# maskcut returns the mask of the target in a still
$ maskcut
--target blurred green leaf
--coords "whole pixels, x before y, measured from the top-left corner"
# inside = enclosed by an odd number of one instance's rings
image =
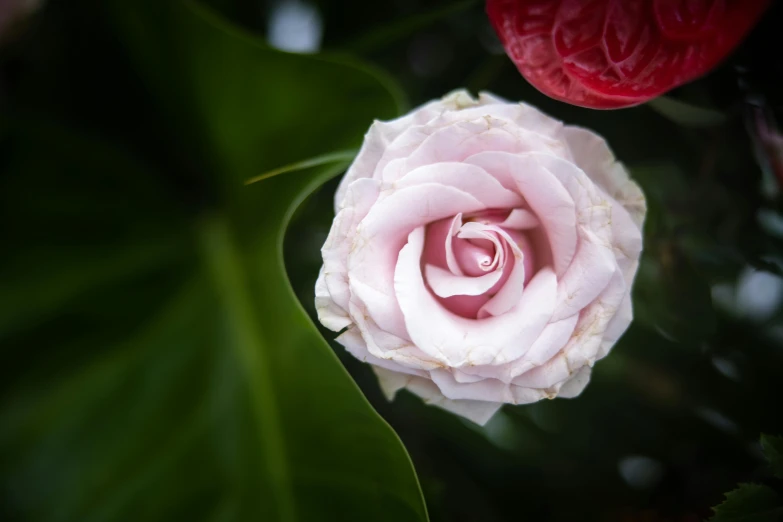
[[[761,439],[761,443],[763,451],[772,468],[774,474],[779,478],[783,479],[783,437],[762,434]]]
[[[186,139],[192,153],[200,156],[232,187],[264,172],[320,155],[358,147],[373,118],[392,118],[404,103],[400,88],[382,73],[364,64],[326,55],[300,55],[275,50],[237,28],[229,25],[193,2],[114,1],[117,24],[140,71],[163,106],[174,119],[180,139]],[[181,16],[183,2],[194,15]]]
[[[367,54],[374,52],[397,41],[410,36],[438,21],[473,7],[478,4],[479,0],[459,0],[444,6],[433,9],[427,12],[416,14],[399,20],[395,20],[384,26],[371,29],[345,45],[346,48],[358,53]]]
[[[674,165],[665,163],[634,166],[630,168],[633,178],[642,186],[648,205],[648,212],[644,228],[645,235],[644,251],[636,278],[633,292],[635,316],[636,320],[674,340],[702,340],[710,336],[715,330],[716,322],[709,285],[684,250],[686,234],[694,218],[689,215],[687,196],[689,188],[681,169]]]
[[[649,101],[647,104],[657,112],[676,123],[686,127],[710,127],[720,125],[726,121],[726,116],[717,110],[698,106],[678,100],[669,96],[661,96]]]
[[[428,519],[412,464],[397,436],[370,406],[294,297],[282,261],[282,237],[293,210],[314,188],[341,171],[342,163],[322,165],[244,186],[244,180],[265,170],[356,145],[372,119],[396,114],[396,93],[370,71],[329,58],[292,55],[270,49],[230,29],[190,3],[149,1],[114,3],[114,10],[137,67],[168,119],[180,167],[194,185],[202,173],[213,182],[214,201],[193,206],[175,204],[156,168],[130,160],[127,151],[85,137],[68,144],[70,130],[11,124],[12,153],[3,215],[25,225],[3,277],[4,296],[12,302],[37,280],[36,291],[16,315],[4,315],[14,307],[3,304],[3,368],[11,368],[0,403],[0,487],[3,513],[26,520],[62,521],[171,520],[407,520]],[[40,192],[49,196],[34,210],[12,202],[22,194]],[[18,219],[36,219],[34,226]]]
[[[780,499],[776,492],[765,485],[749,484],[740,484],[738,488],[726,494],[726,498],[723,503],[713,508],[714,514],[709,522],[778,522],[783,514],[783,507],[780,503]]]

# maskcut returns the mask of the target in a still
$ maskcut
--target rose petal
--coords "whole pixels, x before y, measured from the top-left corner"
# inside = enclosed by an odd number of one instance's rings
[[[455,255],[454,246],[454,237],[458,232],[462,225],[462,213],[458,213],[454,218],[451,223],[448,234],[446,237],[445,242],[446,261],[449,269],[454,275],[464,275]]]
[[[381,169],[381,179],[387,183],[392,183],[400,179],[412,170],[421,166],[445,162],[463,162],[467,157],[486,151],[503,151],[513,153],[541,151],[553,154],[568,155],[569,151],[563,143],[532,132],[512,124],[506,119],[483,115],[472,120],[440,121],[436,119],[428,124],[430,134],[416,147],[388,162],[385,153],[377,168]],[[421,139],[422,131],[411,129],[405,132],[416,133],[416,139]],[[404,133],[398,139],[407,139]],[[513,184],[506,189],[514,190]]]
[[[477,166],[462,163],[450,162],[441,162],[434,164],[421,166],[412,170],[394,183],[395,190],[426,183],[437,183],[458,189],[473,196],[484,204],[486,208],[514,208],[523,204],[522,198],[516,193],[505,188],[493,177]]]
[[[353,183],[347,188],[344,199],[345,207],[337,213],[326,241],[321,250],[324,263],[324,282],[332,299],[336,305],[344,309],[348,307],[349,294],[347,267],[348,259],[352,246],[354,233],[359,223],[367,214],[372,206],[377,200],[379,192],[379,183],[375,180],[363,178]]]
[[[374,121],[364,138],[362,146],[357,156],[341,181],[335,195],[335,213],[342,207],[342,203],[348,186],[358,179],[369,177],[380,180],[380,176],[374,176],[382,158],[390,154],[390,149],[395,145],[404,151],[409,148],[408,153],[420,144],[427,134],[423,135],[417,140],[412,140],[407,147],[402,147],[397,141],[400,135],[411,129],[425,129],[423,125],[446,110],[454,108],[454,99],[464,100],[471,97],[465,90],[453,92],[452,98],[446,97],[429,102],[401,117],[390,121]],[[485,103],[479,99],[478,104]]]
[[[477,277],[463,276],[457,276],[448,271],[433,265],[425,265],[425,275],[427,282],[435,294],[441,297],[449,297],[457,295],[464,295],[475,296],[483,294],[495,285],[500,279],[503,274],[503,270],[499,268],[482,276]]]
[[[600,244],[594,234],[589,231],[581,230],[577,252],[570,266],[558,283],[558,304],[552,318],[553,322],[579,313],[582,309],[593,301],[605,289],[615,272],[619,270],[612,251],[604,245]]]
[[[444,308],[427,289],[423,281],[419,264],[423,247],[424,232],[421,228],[413,231],[409,236],[407,245],[400,251],[394,278],[394,287],[410,338],[422,351],[452,367],[482,364],[502,364],[518,357],[530,347],[545,327],[554,309],[557,281],[551,269],[544,267],[531,279],[518,305],[510,313],[477,321],[457,316]]]
[[[615,159],[613,154],[604,139],[589,130],[573,126],[566,126],[563,130],[563,135],[568,144],[576,164],[587,173],[588,177],[594,182],[605,192],[628,210],[634,222],[641,228],[646,212],[646,204],[642,193],[638,186],[630,179],[626,170]]]
[[[353,323],[352,322],[346,311],[335,303],[330,294],[326,285],[323,266],[320,270],[315,289],[315,305],[319,321],[326,327],[334,331],[339,331]]]
[[[515,241],[503,230],[499,227],[489,225],[488,228],[492,230],[505,239],[512,255],[505,263],[512,268],[508,277],[500,290],[478,311],[478,318],[481,319],[491,316],[498,316],[506,313],[519,304],[523,291],[526,278],[525,261],[525,256]]]
[[[461,211],[476,211],[485,208],[477,199],[459,190],[435,184],[423,184],[398,190],[384,199],[377,202],[357,228],[351,247],[352,252],[348,257],[349,287],[352,295],[364,302],[366,312],[371,316],[381,329],[403,338],[407,336],[403,317],[396,299],[394,289],[394,271],[398,254],[411,230],[431,222],[454,215]]]
[[[577,372],[565,383],[562,386],[559,390],[559,397],[566,398],[573,398],[581,394],[589,382],[592,369],[587,366],[583,367]]]
[[[564,274],[575,254],[577,243],[576,220],[576,207],[572,196],[553,173],[542,166],[537,155],[527,154],[514,155],[503,152],[485,152],[473,156],[466,160],[481,167],[499,179],[513,179],[527,203],[539,219],[546,232],[553,255],[555,272],[559,276]]]
[[[373,368],[379,380],[379,383],[387,396],[393,397],[399,389],[406,388],[413,393],[423,399],[426,404],[433,405],[461,416],[479,425],[484,425],[500,408],[502,404],[477,400],[450,400],[444,397],[438,388],[431,380],[412,376],[391,375],[397,372],[391,372],[382,368]]]
[[[369,353],[366,343],[359,328],[354,327],[348,329],[335,339],[339,343],[350,353],[359,360],[385,369],[391,371],[405,375],[413,375],[426,378],[429,374],[427,371],[411,368],[398,363],[390,358],[379,358]]]
[[[450,370],[437,369],[430,372],[431,379],[437,386],[441,392],[446,398],[454,400],[462,400],[466,399],[506,403],[513,403],[513,398],[508,385],[498,380],[492,379],[484,379],[473,382],[457,382]]]
[[[506,219],[498,225],[504,228],[510,228],[520,230],[525,230],[534,228],[539,226],[540,222],[536,215],[530,211],[522,208],[516,208],[511,211]]]
[[[368,317],[366,317],[362,310],[356,303],[352,301],[349,311],[355,322],[356,326],[365,342],[367,352],[373,356],[383,360],[393,359],[397,363],[410,369],[427,371],[441,367],[442,363],[424,353],[407,339],[403,339],[381,329]]]

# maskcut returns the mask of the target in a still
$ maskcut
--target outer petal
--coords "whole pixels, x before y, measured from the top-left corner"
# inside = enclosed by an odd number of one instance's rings
[[[354,327],[348,329],[335,340],[345,347],[348,352],[361,361],[404,375],[413,375],[426,378],[428,374],[425,370],[411,368],[396,362],[391,358],[380,358],[368,353],[367,345],[362,336],[359,328]]]
[[[348,259],[358,225],[367,214],[379,196],[379,183],[371,179],[360,179],[350,185],[344,199],[345,207],[337,213],[326,241],[321,250],[324,263],[323,275],[325,284],[329,294],[336,305],[347,310],[350,293],[348,285]]]
[[[616,162],[614,156],[603,138],[589,130],[573,126],[568,126],[563,129],[563,134],[569,146],[575,162],[602,190],[626,209],[637,226],[641,228],[646,212],[646,203],[639,187],[630,179],[626,170]]]
[[[444,397],[436,385],[430,380],[413,376],[403,376],[382,368],[374,367],[374,371],[378,377],[380,385],[387,397],[392,398],[399,389],[405,388],[423,399],[425,403],[436,406],[466,418],[477,424],[485,425],[503,404],[474,400],[450,400]]]
[[[583,367],[577,372],[567,381],[563,384],[559,391],[559,396],[563,398],[572,398],[580,395],[589,382],[592,370],[589,366]]]
[[[615,259],[610,248],[600,243],[592,232],[583,230],[580,236],[579,245],[576,256],[558,284],[558,305],[552,320],[559,320],[579,313],[584,307],[588,305],[606,288],[615,272],[619,270]]]
[[[326,286],[324,275],[324,270],[323,266],[320,270],[315,289],[315,305],[319,320],[325,327],[335,331],[339,331],[353,323],[348,316],[346,310],[335,304]]]
[[[399,179],[414,168],[438,162],[460,162],[471,155],[487,151],[502,151],[516,153],[522,152],[543,151],[554,154],[558,151],[564,155],[569,155],[568,150],[562,142],[548,138],[512,124],[508,120],[485,116],[472,120],[461,120],[445,126],[435,125],[428,127],[427,132],[432,132],[419,146],[407,151],[409,153],[384,164],[387,156],[379,163],[384,181],[390,183]],[[418,129],[409,129],[409,133],[422,134]],[[402,140],[406,138],[404,133],[397,139]]]
[[[435,100],[419,107],[402,117],[386,122],[375,120],[365,135],[362,146],[357,156],[341,181],[335,195],[335,203],[336,213],[341,208],[348,186],[358,179],[368,177],[375,177],[376,168],[382,157],[387,151],[391,143],[404,132],[412,127],[421,126],[445,111],[467,106],[477,105],[484,102],[474,101],[466,91],[460,90],[452,93],[439,100]]]
[[[382,360],[391,360],[400,365],[413,370],[423,370],[428,371],[442,367],[442,363],[423,352],[409,341],[396,336],[379,328],[370,318],[366,318],[365,315],[359,307],[352,303],[350,308],[350,312],[365,344],[367,352],[371,355]]]

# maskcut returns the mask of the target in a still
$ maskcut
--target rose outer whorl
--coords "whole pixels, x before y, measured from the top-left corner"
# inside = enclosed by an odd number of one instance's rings
[[[643,195],[600,137],[585,129],[566,126],[523,103],[510,103],[483,92],[477,101],[461,90],[390,122],[375,122],[365,137],[362,149],[342,180],[335,197],[337,215],[322,251],[324,263],[316,285],[316,307],[323,326],[343,333],[336,339],[354,356],[372,365],[388,397],[404,387],[431,403],[483,424],[503,403],[526,404],[545,398],[574,397],[586,386],[593,363],[605,355],[630,324],[632,316],[630,291],[642,246],[641,228],[646,209]]]

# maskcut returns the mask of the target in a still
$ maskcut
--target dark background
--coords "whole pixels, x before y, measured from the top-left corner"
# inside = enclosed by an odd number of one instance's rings
[[[707,518],[726,492],[747,481],[780,486],[769,470],[758,443],[761,433],[783,434],[783,292],[782,137],[775,143],[759,123],[783,119],[782,5],[776,3],[736,53],[706,77],[670,93],[665,100],[619,111],[591,111],[550,100],[525,83],[502,51],[478,1],[331,1],[312,2],[322,33],[320,48],[372,62],[398,82],[410,108],[459,87],[490,91],[513,100],[523,100],[568,123],[583,125],[602,134],[645,191],[649,204],[644,255],[634,291],[635,322],[609,356],[597,365],[590,384],[580,398],[504,408],[483,428],[431,407],[404,392],[391,404],[382,398],[371,371],[334,344],[336,353],[377,410],[397,432],[411,455],[433,522],[542,520],[697,521]],[[111,495],[126,477],[98,479],[80,474],[78,461],[105,458],[124,429],[123,414],[156,397],[159,379],[168,383],[181,406],[193,400],[186,382],[214,363],[185,357],[166,362],[185,371],[160,369],[160,375],[113,391],[112,400],[91,416],[79,417],[82,389],[53,409],[74,413],[55,426],[42,420],[34,438],[20,431],[19,414],[52,392],[46,384],[87,367],[108,377],[113,368],[89,365],[104,344],[130,339],[143,314],[188,277],[187,248],[178,231],[219,204],[213,178],[204,174],[198,148],[182,148],[118,38],[100,2],[53,2],[4,33],[0,50],[0,169],[1,282],[0,287],[0,428],[1,514],[12,520],[59,520],[146,519],[143,499],[127,503],[122,515],[101,517],[88,495]],[[335,179],[316,191],[297,212],[285,240],[285,265],[295,293],[313,318],[313,288],[332,214]],[[197,507],[208,491],[188,483],[202,466],[194,452],[150,502],[184,501],[192,511],[170,511],[167,519],[212,519]],[[238,0],[204,2],[231,22],[265,38],[280,3]],[[141,412],[133,422],[150,425],[145,445],[156,446],[171,433]],[[47,140],[53,146],[39,150],[31,135]],[[128,244],[128,238],[143,238],[144,250]],[[80,483],[94,479],[100,487],[80,489]],[[175,438],[157,457],[177,450]],[[299,88],[316,90],[323,88],[315,82]],[[106,170],[119,174],[107,183]],[[87,507],[70,511],[69,502]]]

